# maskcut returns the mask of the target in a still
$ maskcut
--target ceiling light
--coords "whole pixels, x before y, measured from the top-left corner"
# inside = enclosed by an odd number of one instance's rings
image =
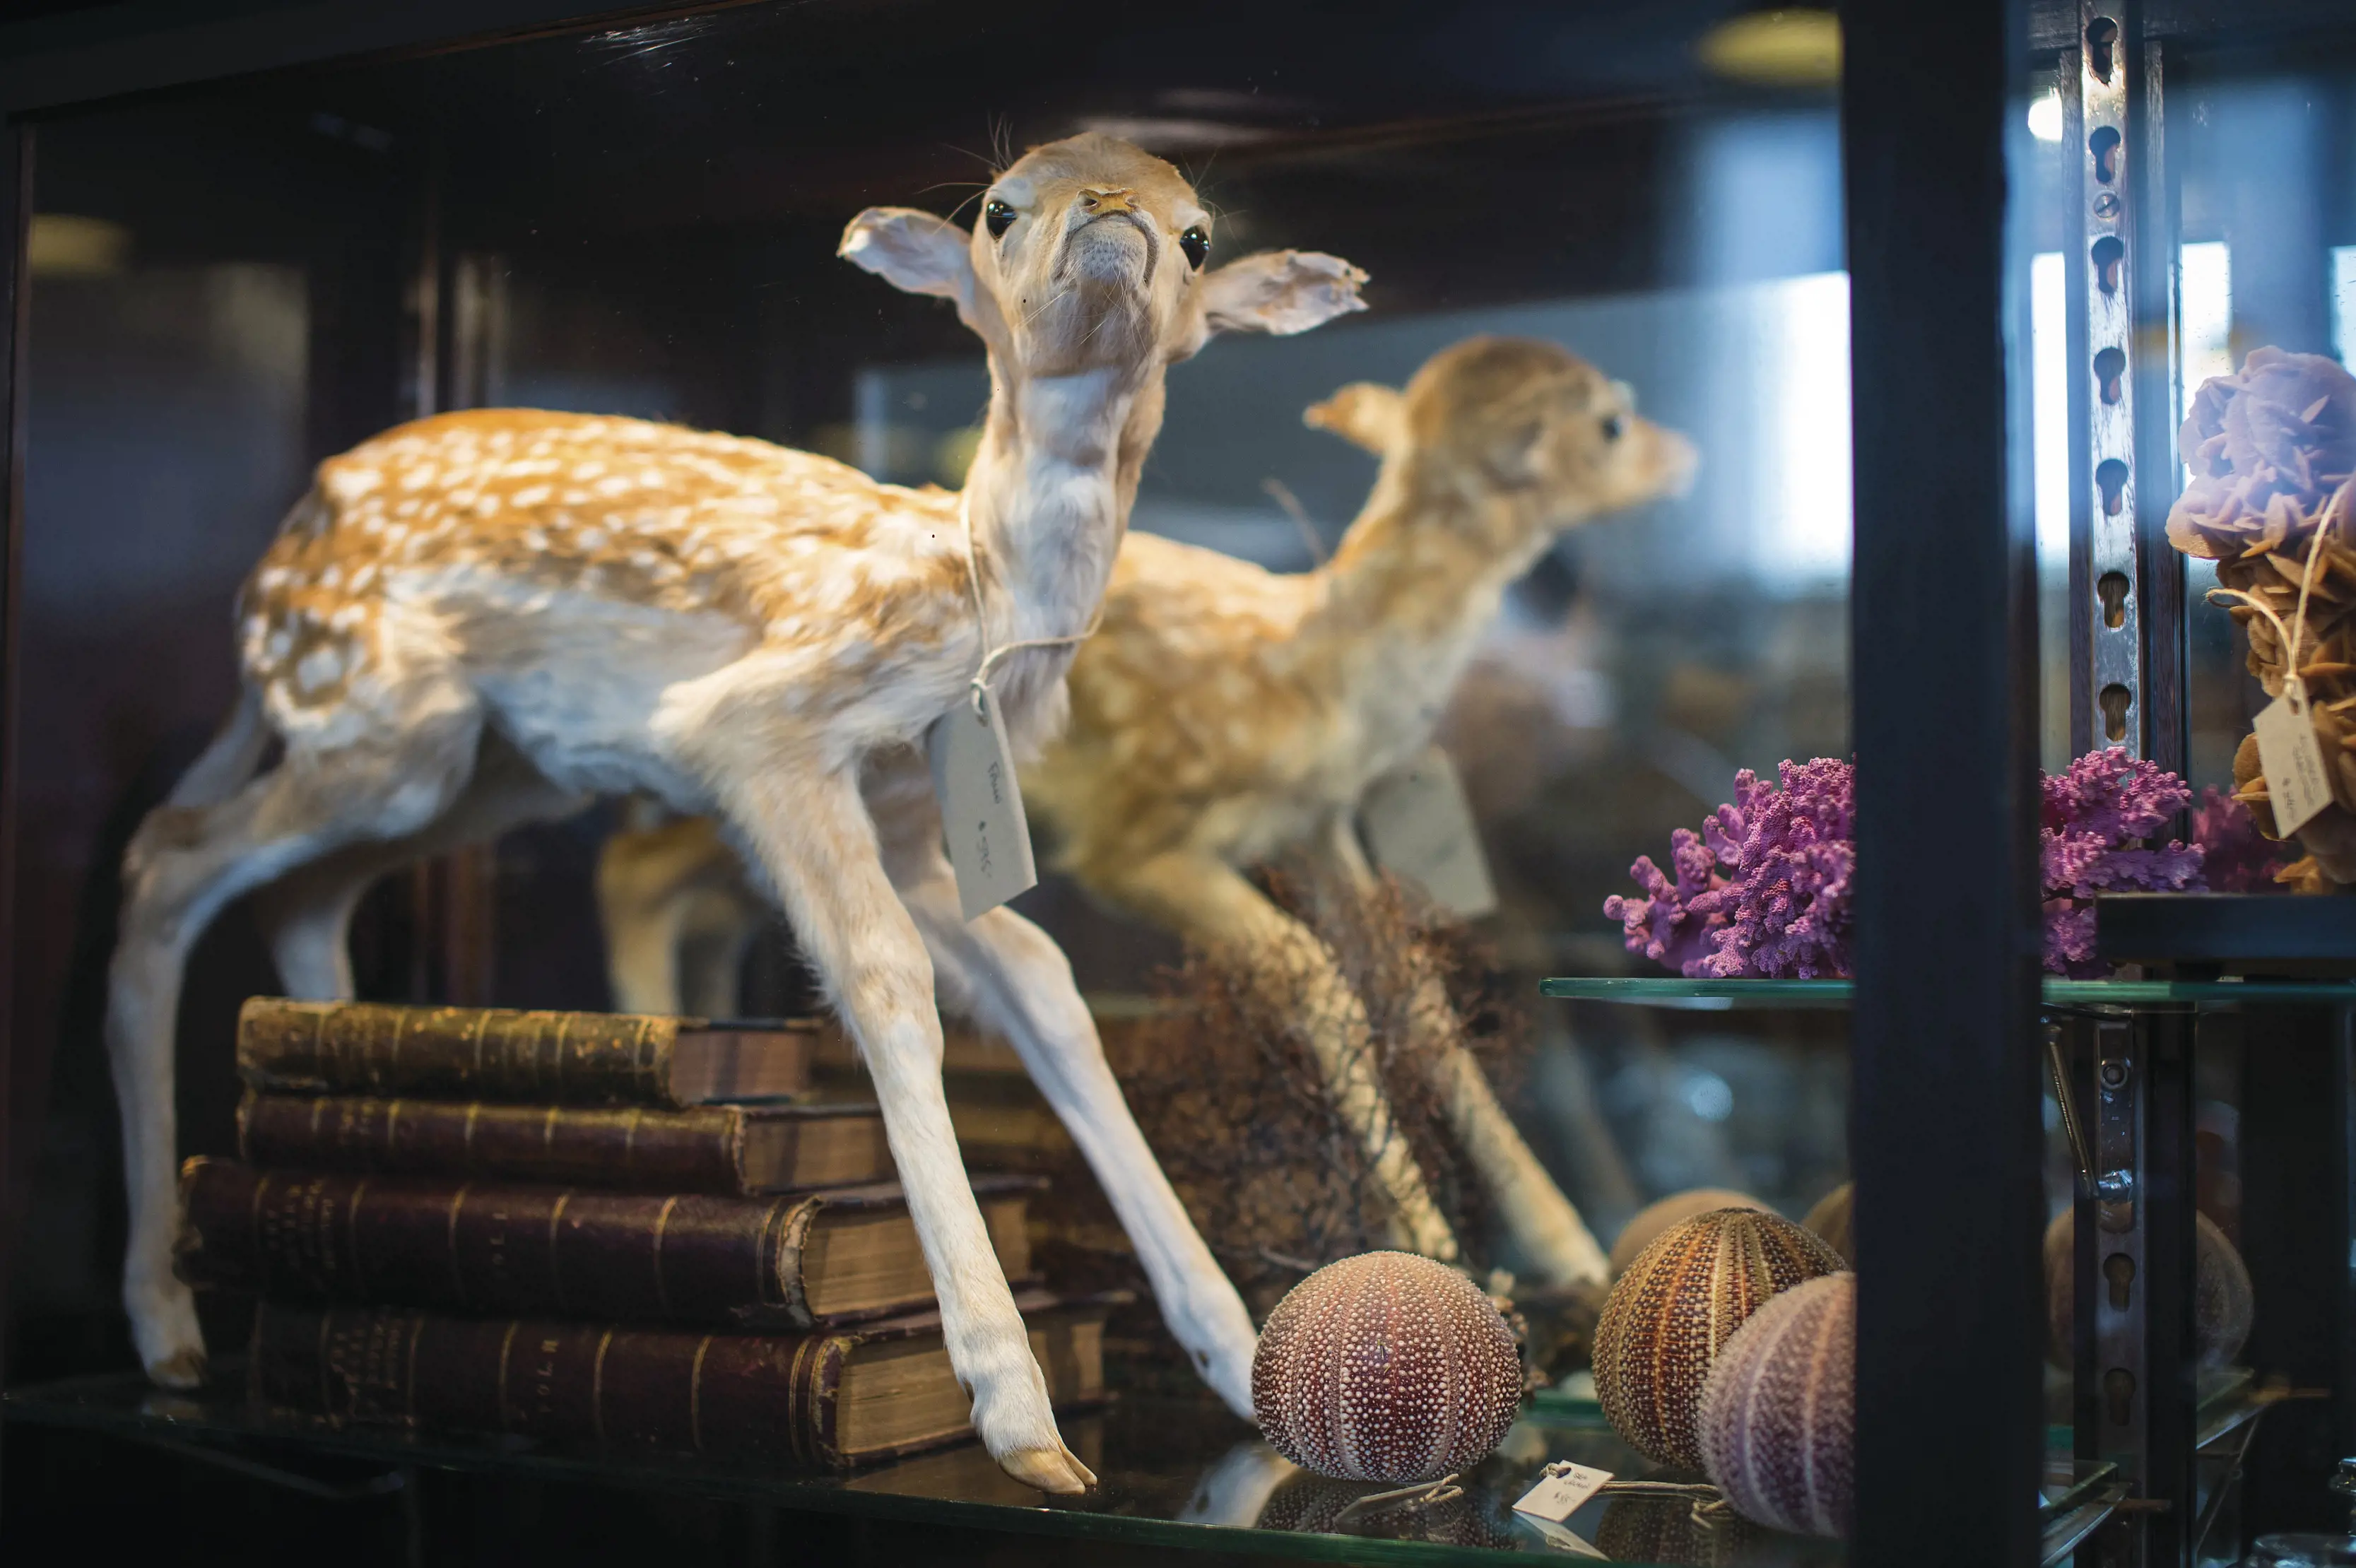
[[[126,227],[106,219],[72,214],[39,213],[32,216],[27,239],[27,266],[32,275],[45,277],[89,277],[118,274],[124,270],[131,239]]]
[[[1784,87],[1826,86],[1838,82],[1841,66],[1841,36],[1837,17],[1831,10],[1785,9],[1749,13],[1720,23],[1703,36],[1698,48],[1700,61],[1712,73],[1740,81]]]

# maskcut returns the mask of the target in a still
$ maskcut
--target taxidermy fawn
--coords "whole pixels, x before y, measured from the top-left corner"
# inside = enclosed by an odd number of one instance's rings
[[[1114,567],[1101,628],[1073,663],[1070,726],[1023,775],[1030,810],[1054,825],[1063,867],[1091,891],[1207,947],[1226,949],[1293,982],[1290,994],[1317,997],[1310,1041],[1334,1100],[1372,1158],[1404,1245],[1451,1261],[1459,1249],[1392,1119],[1373,1063],[1366,1012],[1316,936],[1255,890],[1244,870],[1287,853],[1307,856],[1326,885],[1366,890],[1374,876],[1356,836],[1355,812],[1371,783],[1420,752],[1504,592],[1567,528],[1684,487],[1697,461],[1687,441],[1635,415],[1626,389],[1558,347],[1530,340],[1476,337],[1435,355],[1401,391],[1365,382],[1344,388],[1304,417],[1382,457],[1375,489],[1327,565],[1290,576],[1151,535],[1129,535]],[[728,1013],[735,959],[756,915],[725,847],[705,824],[682,822],[609,839],[599,874],[617,993],[632,1009],[677,1010],[682,941],[702,943],[708,962],[692,972],[696,1005]],[[1601,1285],[1609,1275],[1603,1253],[1505,1115],[1469,1052],[1439,975],[1417,976],[1411,1015],[1419,1060],[1431,1062],[1454,1134],[1528,1264],[1549,1284]]]
[[[1362,273],[1334,257],[1283,251],[1208,268],[1211,218],[1176,170],[1125,143],[1093,134],[1035,148],[991,183],[975,232],[909,208],[870,208],[849,224],[841,253],[903,290],[948,298],[988,347],[993,391],[980,451],[961,495],[890,487],[830,460],[764,443],[627,420],[508,410],[444,415],[394,430],[327,463],[245,586],[238,615],[244,695],[220,736],[133,838],[106,1031],[123,1124],[133,1221],[124,1296],[149,1375],[174,1386],[198,1380],[204,1358],[190,1296],[170,1272],[175,1206],[172,1029],[186,954],[228,900],[273,883],[262,912],[286,987],[312,997],[350,995],[344,923],[367,882],[388,868],[580,807],[593,793],[635,792],[723,822],[774,894],[867,1062],[977,1431],[1008,1473],[1044,1490],[1076,1492],[1094,1479],[1066,1447],[959,1158],[944,1095],[936,987],[1013,1041],[1134,1238],[1170,1328],[1226,1403],[1248,1414],[1254,1330],[1240,1300],[1190,1223],[1125,1107],[1063,955],[1038,929],[1006,909],[962,920],[920,741],[998,650],[991,693],[1022,751],[1061,728],[1071,645],[1102,598],[1163,406],[1165,370],[1222,329],[1295,333],[1357,307]]]

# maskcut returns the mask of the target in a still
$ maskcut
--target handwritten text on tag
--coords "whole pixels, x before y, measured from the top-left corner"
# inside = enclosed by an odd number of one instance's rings
[[[1612,1477],[1612,1473],[1564,1462],[1550,1464],[1541,1480],[1512,1506],[1514,1511],[1559,1523],[1595,1495]]]
[[[2333,802],[2331,790],[2302,681],[2295,675],[2285,677],[2282,694],[2256,716],[2254,731],[2276,832],[2286,837]]]
[[[932,725],[926,736],[926,750],[963,917],[969,921],[1033,887],[1038,878],[1011,749],[997,704],[984,689],[980,716],[971,700],[963,697]]]
[[[1434,744],[1372,784],[1360,803],[1360,824],[1371,857],[1379,867],[1420,885],[1436,902],[1457,915],[1469,918],[1487,914],[1497,907],[1496,895],[1462,781],[1446,752]]]

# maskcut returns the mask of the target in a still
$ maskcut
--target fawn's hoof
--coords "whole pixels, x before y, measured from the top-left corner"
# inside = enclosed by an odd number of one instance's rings
[[[207,1357],[202,1348],[178,1349],[146,1364],[145,1371],[149,1380],[160,1387],[177,1390],[193,1390],[203,1385],[207,1371]]]
[[[192,1295],[186,1285],[176,1283],[160,1289],[127,1288],[125,1294],[134,1344],[148,1379],[160,1387],[184,1390],[200,1387],[206,1376],[207,1356]]]
[[[1082,1494],[1097,1482],[1097,1477],[1060,1443],[1053,1448],[1038,1447],[1016,1449],[997,1456],[999,1464],[1010,1476],[1028,1486],[1051,1493],[1069,1495]]]

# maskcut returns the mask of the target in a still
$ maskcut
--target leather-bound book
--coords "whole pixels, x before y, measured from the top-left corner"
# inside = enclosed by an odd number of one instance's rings
[[[787,1097],[807,1093],[819,1027],[813,1021],[712,1024],[701,1019],[654,1016],[302,1001],[256,997],[245,1002],[240,1016],[237,1059],[240,1073],[248,1086],[268,1093],[394,1095],[566,1105],[630,1104],[675,1108],[715,1102]]]
[[[951,1371],[937,1312],[798,1336],[707,1334],[558,1321],[465,1318],[386,1309],[325,1307],[263,1300],[256,1315],[250,1363],[249,1399],[266,1413],[335,1425],[455,1430],[526,1435],[564,1444],[775,1459],[840,1467],[933,1447],[969,1435],[970,1402]],[[1102,1301],[1066,1305],[1040,1292],[1017,1295],[1053,1403],[1064,1408],[1102,1398]]]
[[[933,1300],[931,1283],[901,1189],[886,1184],[775,1198],[632,1194],[575,1188],[263,1170],[235,1162],[197,1157],[183,1165],[177,1267],[187,1282],[283,1296],[506,1315],[538,1314],[738,1328],[805,1328],[815,1323],[913,1310]],[[1010,1280],[1032,1273],[1024,1211],[1036,1179],[984,1176],[973,1183],[998,1258]]]
[[[644,1107],[563,1107],[358,1096],[262,1094],[249,1089],[238,1111],[239,1155],[250,1164],[284,1168],[470,1178],[624,1188],[643,1191],[746,1195],[887,1181],[894,1175],[879,1111],[872,1104],[701,1106],[671,1111]]]

